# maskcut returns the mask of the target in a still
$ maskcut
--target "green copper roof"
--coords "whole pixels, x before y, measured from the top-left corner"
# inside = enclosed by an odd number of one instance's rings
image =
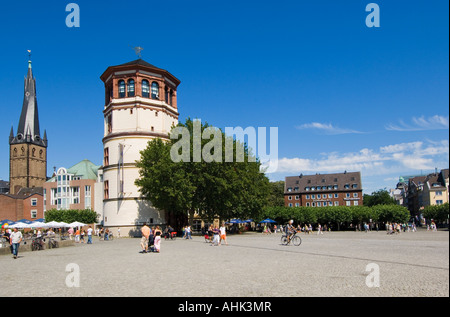
[[[91,179],[96,180],[97,178],[97,173],[100,166],[95,165],[90,161],[86,159],[76,164],[68,169],[67,172],[76,176],[78,176],[82,179]]]
[[[80,179],[88,179],[97,180],[98,170],[101,166],[99,165],[95,165],[90,161],[86,159],[82,161],[67,169],[67,173],[72,174],[75,176],[80,177]],[[47,181],[48,182],[54,182],[56,181],[56,177],[54,175],[52,178]]]

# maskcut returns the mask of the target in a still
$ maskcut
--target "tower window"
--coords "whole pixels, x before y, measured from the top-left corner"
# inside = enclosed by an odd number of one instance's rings
[[[159,87],[158,83],[154,82],[152,82],[151,89],[152,100],[153,99],[159,99]]]
[[[173,91],[171,88],[169,95],[169,105],[173,105]]]
[[[142,83],[142,97],[149,98],[149,91],[150,93],[149,82],[147,80],[143,80]]]
[[[169,91],[167,85],[165,88],[165,101],[168,105],[169,101]]]
[[[119,86],[119,98],[124,98],[125,96],[125,82],[124,80],[120,80],[118,84]]]
[[[131,80],[128,80],[127,91],[127,96],[130,97],[134,97],[135,95],[135,83],[133,79],[129,79]]]

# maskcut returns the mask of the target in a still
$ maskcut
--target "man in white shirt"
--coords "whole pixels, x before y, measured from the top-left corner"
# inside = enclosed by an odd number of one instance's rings
[[[87,230],[88,240],[87,244],[92,244],[92,236],[93,230],[90,225],[89,228]]]
[[[13,258],[15,259],[17,258],[19,246],[23,238],[22,233],[16,228],[14,228],[14,232],[10,234],[10,243],[13,249]]]

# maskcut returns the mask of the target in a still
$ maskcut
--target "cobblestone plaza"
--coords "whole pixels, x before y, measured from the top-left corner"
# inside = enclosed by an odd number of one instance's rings
[[[83,244],[62,248],[31,252],[19,252],[19,259],[14,259],[9,255],[0,255],[0,264],[3,269],[0,296],[36,296],[37,289],[45,290],[45,296],[94,296],[195,297],[364,297],[449,296],[449,231],[432,232],[420,230],[416,232],[407,232],[396,235],[388,235],[384,232],[327,232],[322,235],[301,235],[303,242],[299,247],[280,245],[281,234],[264,235],[260,233],[249,233],[228,236],[229,245],[215,246],[205,242],[203,237],[194,236],[192,240],[161,241],[161,253],[140,254],[140,239],[124,238],[101,242],[96,237],[92,245]],[[379,273],[379,286],[371,284],[374,264]],[[71,283],[74,272],[79,272],[77,285]]]

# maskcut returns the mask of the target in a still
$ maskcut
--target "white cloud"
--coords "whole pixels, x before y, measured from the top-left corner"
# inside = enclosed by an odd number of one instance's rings
[[[388,130],[395,131],[413,131],[434,130],[449,129],[449,117],[439,116],[440,115],[435,115],[426,119],[424,116],[417,118],[413,116],[411,124],[406,124],[403,120],[399,120],[399,124],[389,124],[384,127]]]
[[[425,170],[432,170],[438,166],[442,168],[448,167],[449,162],[448,158],[449,154],[449,139],[436,142],[432,141],[403,143],[384,146],[377,149],[372,149],[364,148],[357,152],[345,153],[337,153],[335,152],[322,154],[320,158],[282,158],[277,161],[278,168],[274,173],[284,173],[287,175],[295,175],[299,173],[328,173],[348,171],[360,171],[365,175],[388,175],[390,174],[399,175],[407,172]]]
[[[299,126],[295,127],[298,129],[315,129],[324,132],[325,134],[334,135],[343,134],[360,133],[364,133],[359,131],[349,129],[345,129],[337,127],[335,127],[331,124],[327,124],[315,122],[311,123],[303,124]]]

